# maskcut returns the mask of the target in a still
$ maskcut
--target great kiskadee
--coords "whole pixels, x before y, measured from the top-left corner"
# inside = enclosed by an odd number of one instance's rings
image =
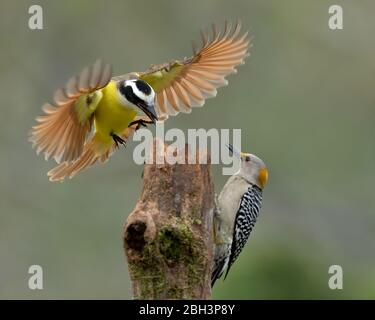
[[[105,64],[100,60],[90,67],[85,68],[80,74],[70,79],[63,88],[56,91],[54,97],[54,104],[46,103],[42,109],[46,113],[36,119],[38,124],[32,128],[30,140],[37,149],[37,153],[43,152],[47,161],[51,156],[59,165],[48,172],[51,181],[60,181],[67,177],[71,178],[78,172],[98,162],[105,162],[119,144],[125,144],[130,135],[139,127],[158,120],[163,121],[171,115],[176,115],[180,112],[190,113],[192,107],[202,106],[207,98],[216,96],[216,89],[227,84],[226,76],[236,72],[236,66],[244,63],[244,59],[248,56],[249,41],[246,33],[239,36],[241,25],[238,21],[233,28],[227,22],[221,32],[213,25],[212,37],[202,32],[202,47],[197,51],[193,43],[193,57],[152,66],[146,72],[134,72],[113,78],[111,65]],[[144,116],[137,116],[138,111],[143,111]]]

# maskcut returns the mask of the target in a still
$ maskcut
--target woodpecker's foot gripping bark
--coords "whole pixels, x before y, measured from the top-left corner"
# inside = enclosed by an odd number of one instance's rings
[[[147,124],[152,124],[153,122],[154,121],[150,121],[139,119],[141,120],[136,120],[131,122],[128,127],[130,127],[135,124],[137,124],[136,129],[135,127],[135,131],[139,130],[142,126],[145,127],[147,127]]]

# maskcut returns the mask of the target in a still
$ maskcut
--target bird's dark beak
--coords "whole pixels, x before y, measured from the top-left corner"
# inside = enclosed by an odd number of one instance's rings
[[[155,104],[149,105],[142,101],[143,102],[139,102],[137,105],[152,121],[155,124],[158,119],[157,116],[154,105]]]
[[[232,144],[229,143],[226,145],[231,153],[235,156],[240,159],[241,157],[241,152],[236,149]]]

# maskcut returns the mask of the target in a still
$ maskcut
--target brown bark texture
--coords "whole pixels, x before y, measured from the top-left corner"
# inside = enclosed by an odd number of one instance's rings
[[[209,158],[207,164],[144,164],[144,185],[141,195],[134,209],[127,218],[123,232],[123,243],[132,285],[134,299],[208,299],[211,295],[211,271],[213,255],[213,238],[212,225],[214,205],[214,189],[211,177]],[[164,152],[173,150],[171,146],[165,145],[155,139],[152,151],[155,160],[157,146]],[[186,163],[194,156],[187,145],[182,153]],[[196,150],[196,159],[206,156],[204,151]]]

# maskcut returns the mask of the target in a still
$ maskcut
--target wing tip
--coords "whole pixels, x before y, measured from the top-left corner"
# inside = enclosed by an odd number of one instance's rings
[[[217,23],[211,23],[211,33],[202,29],[200,29],[201,38],[202,44],[198,49],[194,40],[192,41],[193,57],[198,55],[204,49],[210,45],[216,42],[225,40],[234,41],[238,41],[242,42],[246,41],[249,31],[246,31],[243,35],[239,36],[242,29],[242,20],[239,18],[237,18],[234,23],[225,19],[224,22],[224,27],[219,28]]]
[[[201,48],[198,49],[195,41],[192,41],[193,56],[188,59],[184,59],[183,64],[190,68],[197,78],[193,82],[189,77],[189,73],[186,69],[184,74],[179,76],[180,80],[178,82],[183,88],[178,87],[176,92],[177,96],[168,97],[163,89],[158,92],[158,108],[161,114],[166,114],[174,116],[181,112],[184,113],[190,113],[193,107],[202,107],[205,103],[205,99],[217,96],[217,88],[227,86],[229,82],[224,78],[229,75],[238,73],[236,67],[245,63],[245,59],[249,56],[248,47],[251,40],[247,40],[248,35],[248,31],[241,35],[242,25],[242,20],[238,18],[236,22],[232,23],[225,19],[224,27],[218,28],[216,23],[211,24],[212,32],[200,29],[201,41]]]

